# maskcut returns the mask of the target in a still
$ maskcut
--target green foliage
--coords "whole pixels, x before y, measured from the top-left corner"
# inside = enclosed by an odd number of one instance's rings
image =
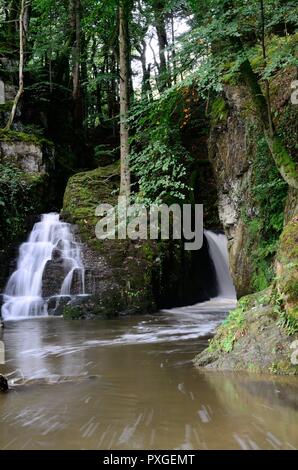
[[[78,320],[82,318],[82,313],[81,309],[75,306],[70,305],[66,305],[63,309],[63,315],[64,319],[69,320]]]
[[[132,141],[133,147],[130,157],[132,170],[138,178],[138,198],[145,204],[166,202],[167,203],[184,201],[190,190],[188,183],[188,169],[191,164],[192,158],[182,144],[181,137],[181,129],[185,123],[188,111],[185,101],[185,88],[181,86],[176,86],[164,93],[160,99],[150,103],[140,103],[136,104],[130,116],[130,122],[135,134]]]
[[[244,312],[246,311],[249,304],[250,300],[249,296],[241,299],[239,301],[236,309],[231,311],[227,317],[219,328],[215,337],[210,341],[208,349],[211,352],[215,352],[222,351],[228,353],[232,351],[235,343],[236,339],[244,333],[245,329],[245,317]]]
[[[53,144],[52,142],[44,138],[41,134],[41,129],[35,126],[31,125],[25,127],[24,132],[15,131],[11,130],[6,130],[0,129],[0,140],[6,142],[18,142],[18,141],[40,145],[46,144],[52,146]]]
[[[297,333],[298,333],[298,318],[296,318],[287,314],[283,309],[280,313],[280,317],[278,321],[278,325],[285,329],[285,330],[289,336],[293,335]]]
[[[223,97],[219,97],[214,100],[212,104],[211,115],[211,122],[214,126],[221,123],[225,123],[228,117],[229,112],[225,101]]]
[[[251,217],[246,217],[245,221],[250,231],[252,240],[258,240],[257,244],[254,248],[254,252],[252,257],[254,265],[253,285],[256,290],[260,291],[268,287],[274,277],[273,260],[277,250],[279,238],[283,228],[284,210],[284,205],[287,192],[287,185],[283,180],[276,167],[270,153],[265,138],[259,137],[256,144],[256,150],[254,159],[252,164],[253,168],[254,182],[252,190],[252,196],[255,207],[254,215]]]
[[[26,218],[29,214],[40,213],[43,204],[40,189],[43,179],[42,177],[24,173],[16,167],[0,164],[0,218],[1,222],[0,239],[0,247],[5,247],[9,243],[21,236],[26,228]]]
[[[138,153],[136,152],[131,153],[132,169],[138,178],[138,183],[139,189],[138,196],[144,204],[156,203],[170,203],[184,200],[189,189],[186,180],[186,169],[185,165],[189,157],[186,151],[182,146],[166,144],[159,140],[155,142],[150,142],[144,150]]]

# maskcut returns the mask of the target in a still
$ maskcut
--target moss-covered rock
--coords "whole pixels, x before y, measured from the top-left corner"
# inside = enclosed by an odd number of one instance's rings
[[[96,238],[95,228],[99,219],[95,214],[96,207],[102,203],[116,204],[119,190],[119,162],[111,165],[86,172],[76,174],[70,178],[65,192],[62,216],[68,221],[78,226],[78,235],[83,243],[83,254],[86,271],[86,291],[92,295],[81,305],[77,305],[65,310],[67,316],[75,317],[112,316],[125,313],[139,313],[152,311],[160,307],[170,307],[176,305],[184,305],[207,299],[217,292],[207,287],[215,284],[214,268],[210,265],[207,244],[197,252],[185,252],[182,242],[176,240],[162,241],[158,242],[153,240],[100,240]]]
[[[225,100],[224,97],[221,96],[213,100],[210,116],[212,125],[220,125],[220,124],[224,125],[227,121],[229,114],[229,109]]]
[[[209,347],[195,358],[194,362],[197,367],[205,367],[209,369],[234,370],[245,370],[255,372],[298,375],[298,365],[292,360],[293,356],[292,344],[298,337],[297,333],[290,333],[283,321],[283,311],[276,301],[276,295],[271,288],[263,292],[245,297],[240,300],[236,309],[230,313],[227,318],[219,328],[215,336],[209,343]]]
[[[286,312],[289,318],[290,316],[294,322],[297,322],[297,330],[298,328],[298,214],[292,218],[292,219],[286,226],[282,234],[278,251],[276,263],[277,285],[278,290],[284,301]]]

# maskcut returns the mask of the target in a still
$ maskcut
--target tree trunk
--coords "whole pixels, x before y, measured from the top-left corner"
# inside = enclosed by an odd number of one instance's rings
[[[137,47],[137,51],[139,52],[140,56],[138,59],[140,60],[142,68],[142,85],[141,92],[142,100],[146,101],[150,101],[154,99],[153,98],[152,90],[150,82],[151,72],[151,63],[150,65],[149,63],[147,67],[146,59],[146,55],[147,45],[145,40],[142,40],[140,44]]]
[[[13,0],[9,3],[8,8],[8,15],[7,19],[8,23],[7,22],[8,41],[13,50],[17,45],[17,23],[19,8],[19,0]]]
[[[157,34],[159,49],[159,59],[160,63],[159,70],[159,80],[160,82],[159,87],[159,91],[162,92],[168,85],[170,81],[168,75],[168,71],[166,58],[165,51],[168,45],[167,35],[165,22],[164,7],[163,2],[156,0],[154,3],[154,16],[155,26]]]
[[[77,131],[81,129],[83,121],[83,111],[81,91],[80,72],[81,44],[81,37],[80,14],[80,0],[70,0],[69,4],[70,16],[70,29],[71,39],[72,61],[72,88],[73,108],[74,126]]]
[[[129,127],[127,121],[129,106],[129,75],[128,52],[128,41],[127,32],[128,28],[127,21],[128,13],[126,7],[126,0],[120,0],[119,11],[119,54],[120,76],[120,134],[121,170],[120,191],[120,195],[128,197],[130,196],[130,182],[129,153],[130,149],[129,144]]]
[[[298,172],[297,165],[292,157],[289,153],[284,144],[277,134],[271,119],[269,118],[267,101],[263,93],[257,78],[248,59],[241,64],[240,69],[241,75],[249,90],[256,108],[261,123],[262,123],[264,135],[273,158],[280,173],[289,186],[298,189]]]
[[[264,4],[263,0],[260,0],[261,22],[261,30],[262,28],[261,35],[262,53],[263,57],[264,67],[265,69],[267,65],[267,58],[265,40],[265,11]],[[269,81],[267,78],[265,81],[266,99],[268,118],[268,122],[271,136],[272,135],[274,134],[272,116],[271,104],[270,93],[270,88]]]
[[[173,74],[173,83],[176,84],[177,80],[177,69],[176,58],[176,54],[175,45],[176,47],[175,40],[175,31],[174,18],[174,14],[172,10],[171,15],[171,40],[172,54]]]
[[[19,19],[19,86],[12,108],[7,124],[5,129],[9,131],[14,121],[17,108],[19,101],[24,91],[24,59],[26,40],[26,35],[28,31],[28,25],[29,27],[28,18],[28,14],[27,10],[30,6],[30,1],[26,0],[21,0],[21,5]]]
[[[247,57],[240,65],[240,74],[250,93],[256,109],[258,116],[263,128],[263,132],[268,146],[277,168],[283,178],[287,183],[291,187],[298,189],[298,171],[297,164],[288,151],[283,142],[277,134],[272,118],[269,88],[269,83],[265,84],[266,97],[262,90],[257,76],[253,69],[250,61]],[[260,0],[261,21],[262,33],[261,41],[264,63],[266,63],[265,32],[265,16],[263,0]],[[236,37],[230,40],[233,47],[238,53],[244,54],[244,49],[240,38]],[[231,10],[234,3],[228,2],[225,8]]]

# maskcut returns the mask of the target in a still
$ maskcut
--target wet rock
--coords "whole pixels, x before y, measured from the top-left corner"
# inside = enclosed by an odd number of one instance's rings
[[[5,393],[9,391],[9,388],[7,379],[2,375],[0,375],[0,392],[1,392]]]
[[[49,315],[55,316],[59,316],[63,315],[63,311],[65,306],[69,304],[71,301],[71,297],[69,296],[64,296],[56,295],[58,296],[53,296],[48,299],[47,303],[48,311]]]
[[[45,298],[51,297],[60,294],[61,287],[67,271],[62,259],[58,260],[52,260],[48,261],[45,267],[43,275],[42,286],[42,296]]]
[[[196,367],[203,367],[208,369],[229,370],[247,370],[251,372],[264,372],[268,373],[298,375],[298,367],[291,359],[293,352],[291,348],[294,341],[298,338],[298,334],[290,334],[279,321],[270,289],[269,290],[242,298],[238,304],[237,308],[218,329],[208,348],[197,355],[194,361]]]

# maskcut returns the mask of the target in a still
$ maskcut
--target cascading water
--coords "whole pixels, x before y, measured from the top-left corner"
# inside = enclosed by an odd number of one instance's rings
[[[64,278],[61,287],[60,292],[56,292],[58,301],[63,296],[73,296],[71,291],[75,272],[79,279],[79,294],[85,294],[85,284],[84,280],[85,276],[81,253],[80,246],[75,240],[70,224],[60,221],[59,214],[53,213],[42,215],[41,221],[35,224],[27,242],[23,243],[20,247],[17,268],[8,281],[4,294],[4,303],[2,307],[2,315],[5,320],[13,320],[30,317],[43,316],[48,316],[48,299],[44,298],[42,290],[43,286],[43,276],[47,263],[51,261],[55,253],[59,253],[63,267]]]
[[[187,318],[190,324],[194,322],[204,322],[199,328],[206,328],[206,333],[213,329],[212,320],[216,315],[218,325],[218,315],[222,315],[225,317],[228,312],[236,307],[236,293],[229,270],[229,266],[227,240],[226,236],[222,234],[218,234],[204,229],[204,234],[207,240],[209,249],[209,254],[214,266],[217,280],[218,293],[216,297],[209,300],[188,306],[169,309],[164,309],[163,312],[170,312],[175,315],[183,321]]]
[[[227,243],[227,239],[225,235],[221,234],[217,234],[211,231],[205,230],[204,233],[206,237],[208,243],[209,249],[209,253],[214,265],[217,279],[218,287],[218,297],[221,297],[231,299],[236,299],[236,294],[232,279],[229,270],[229,265]]]

